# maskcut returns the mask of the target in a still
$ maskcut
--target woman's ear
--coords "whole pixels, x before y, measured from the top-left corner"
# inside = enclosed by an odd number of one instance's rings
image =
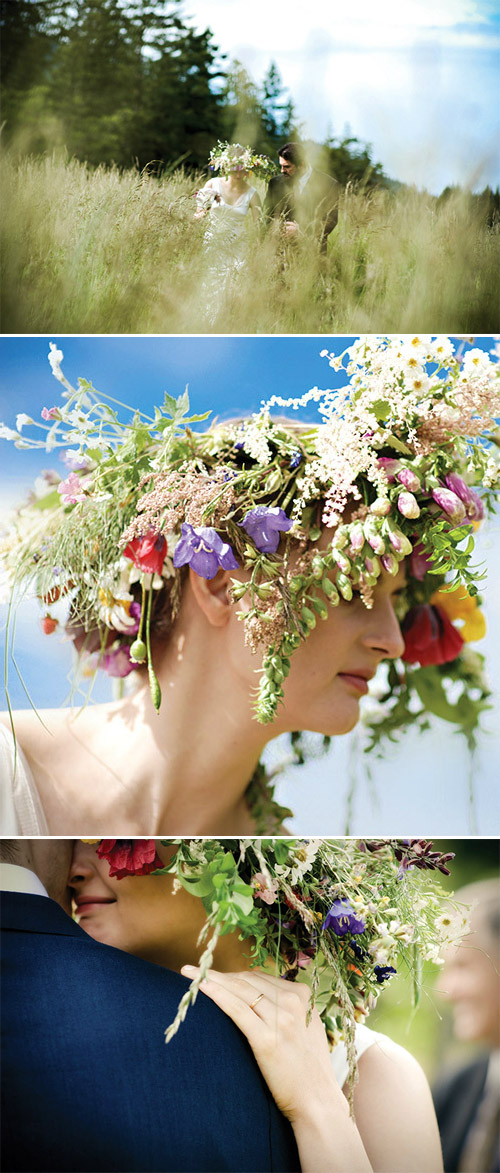
[[[212,626],[219,627],[225,626],[229,620],[233,603],[228,590],[231,580],[231,572],[220,569],[212,579],[206,579],[197,574],[190,568],[189,572],[190,586],[194,597],[201,611]]]

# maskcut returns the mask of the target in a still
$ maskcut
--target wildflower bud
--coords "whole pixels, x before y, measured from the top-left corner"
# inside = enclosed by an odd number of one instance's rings
[[[373,557],[367,556],[365,559],[365,566],[367,574],[375,578],[375,579],[380,575],[381,571],[381,565],[379,559],[375,554]]]
[[[416,499],[412,492],[405,491],[400,494],[397,502],[399,511],[406,517],[413,519],[418,518],[420,514],[420,508]]]
[[[302,620],[305,624],[310,630],[314,629],[316,625],[316,617],[309,607],[303,604],[301,611],[301,616]]]
[[[333,582],[326,576],[322,579],[322,589],[329,601],[331,605],[336,606],[339,602],[339,594]]]
[[[350,537],[349,527],[346,525],[341,525],[337,527],[332,543],[337,549],[343,549],[348,544]]]
[[[363,547],[365,539],[363,528],[360,522],[355,522],[350,528],[350,547],[353,552],[359,552]]]
[[[294,594],[298,593],[302,589],[304,585],[304,579],[301,575],[296,575],[291,578],[289,586],[290,586],[290,591]]]
[[[420,491],[421,487],[421,482],[419,477],[410,468],[404,467],[397,474],[397,478],[404,487],[412,492]]]
[[[378,464],[383,470],[389,482],[394,481],[396,474],[400,467],[400,462],[398,459],[385,457],[378,457]]]
[[[385,516],[389,514],[391,509],[391,503],[387,497],[379,497],[370,505],[370,512],[377,516]]]
[[[319,580],[322,578],[324,570],[323,560],[320,555],[315,555],[312,562],[311,566],[312,572],[314,577]]]
[[[398,573],[399,567],[398,560],[392,552],[388,552],[382,556],[381,560],[384,570],[390,575],[394,576]]]
[[[248,589],[248,583],[241,583],[237,580],[231,580],[231,590],[232,596],[235,601],[239,601],[246,593]]]
[[[258,597],[263,600],[267,599],[272,593],[273,588],[271,583],[267,582],[258,585],[255,589]]]
[[[457,495],[456,493],[449,489],[438,487],[431,492],[434,500],[442,511],[447,514],[451,522],[455,524],[463,520],[466,513],[464,504]]]
[[[404,535],[397,525],[391,519],[386,519],[385,524],[385,530],[389,538],[391,544],[398,557],[402,558],[412,553],[412,545],[408,538]]]
[[[130,647],[130,658],[133,663],[142,663],[146,660],[147,651],[146,646],[143,640],[137,638]]]
[[[353,592],[350,580],[342,572],[338,572],[336,580],[336,584],[343,598],[347,601],[351,601]]]
[[[272,493],[278,490],[282,485],[282,475],[279,468],[275,468],[267,477],[265,483],[265,491],[268,493]]]
[[[315,596],[312,600],[312,605],[314,609],[321,619],[326,620],[329,614],[328,609],[326,602],[322,599]]]
[[[332,547],[333,557],[339,568],[344,574],[349,574],[352,567],[350,559],[345,555],[341,552]]]
[[[369,544],[377,555],[383,555],[385,552],[385,544],[380,532],[375,518],[368,516],[364,523],[363,528],[365,537]]]

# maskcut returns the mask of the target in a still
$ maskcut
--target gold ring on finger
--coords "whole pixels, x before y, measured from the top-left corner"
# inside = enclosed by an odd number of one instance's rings
[[[264,997],[264,993],[260,993],[252,1003],[251,1002],[249,1008],[253,1010],[259,1001]]]

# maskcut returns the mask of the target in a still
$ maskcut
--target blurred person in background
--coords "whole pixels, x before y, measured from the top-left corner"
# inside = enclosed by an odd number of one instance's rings
[[[270,179],[265,199],[264,214],[268,220],[281,219],[283,232],[287,240],[295,241],[303,235],[312,236],[317,239],[322,253],[326,255],[328,238],[337,224],[340,187],[337,181],[327,174],[313,168],[309,165],[302,143],[286,143],[279,152],[280,174]]]
[[[450,946],[440,981],[441,991],[452,1005],[454,1037],[461,1042],[479,1045],[480,1050],[470,1062],[458,1068],[446,1071],[438,1078],[434,1091],[434,1101],[440,1130],[446,1173],[498,1173],[500,1165],[500,888],[496,878],[469,884],[456,894],[461,902],[471,905],[471,932],[459,946]]]

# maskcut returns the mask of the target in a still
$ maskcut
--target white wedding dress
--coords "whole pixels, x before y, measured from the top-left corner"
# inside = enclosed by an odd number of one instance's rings
[[[0,721],[0,835],[8,837],[49,835],[49,830],[34,780],[25,758],[19,746],[16,747],[12,733]]]
[[[349,1069],[346,1047],[343,1043],[339,1043],[333,1049],[331,1053],[331,1059],[333,1071],[336,1079],[341,1089],[344,1085],[348,1077]],[[357,1024],[355,1032],[355,1041],[356,1055],[358,1060],[365,1051],[372,1046],[377,1044],[378,1040],[387,1037],[375,1031],[362,1024]]]
[[[222,193],[222,182],[220,177],[213,177],[197,195],[199,207],[208,207],[204,244],[209,256],[212,269],[219,280],[241,268],[244,263],[244,257],[247,239],[247,217],[250,212],[250,203],[257,190],[251,185],[232,205],[226,202]]]

